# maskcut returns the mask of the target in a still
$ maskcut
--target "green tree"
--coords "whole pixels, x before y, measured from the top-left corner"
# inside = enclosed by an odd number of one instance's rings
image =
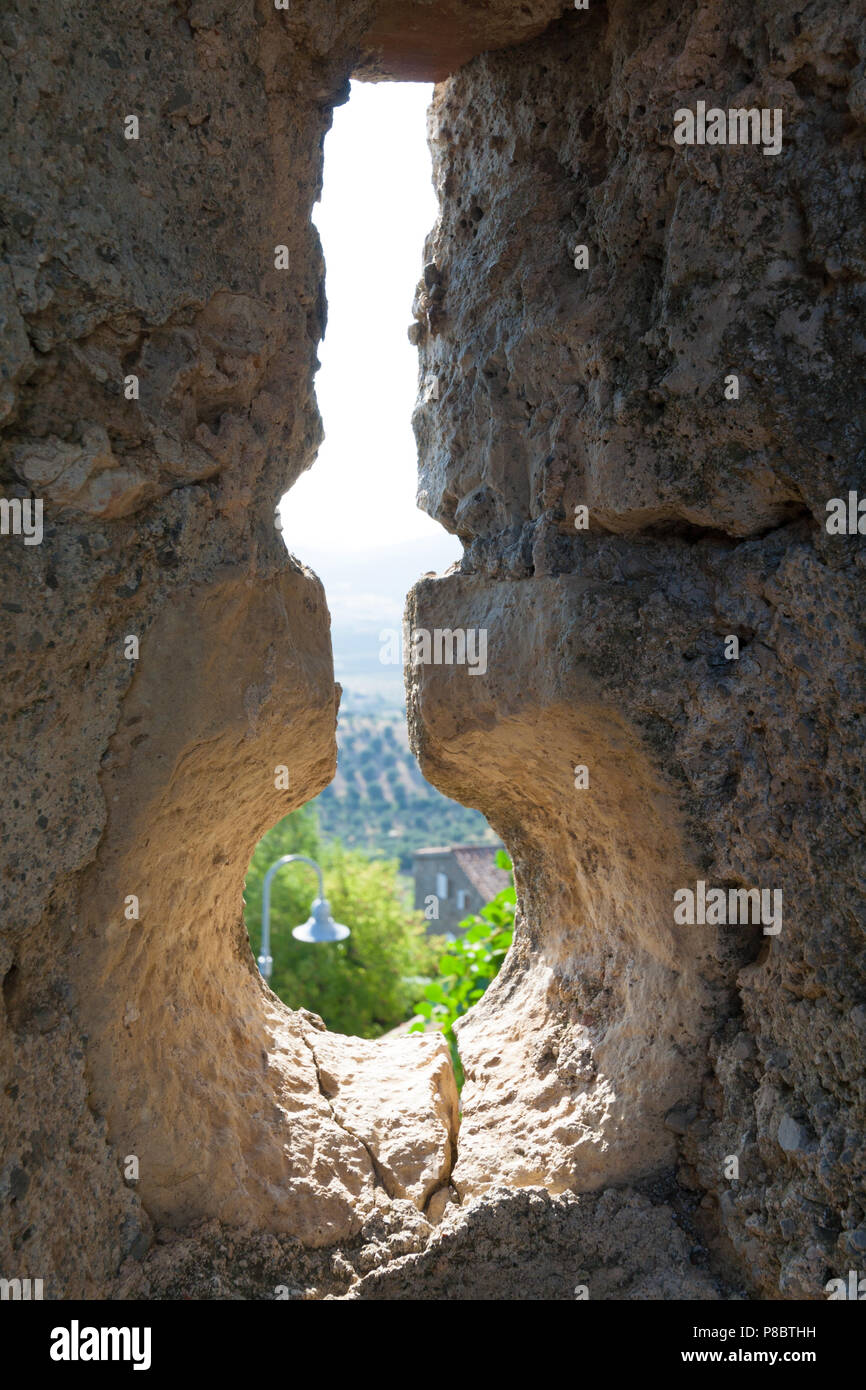
[[[307,919],[317,887],[314,869],[302,864],[285,866],[274,877],[271,896],[271,953],[275,961],[270,987],[290,1008],[304,1007],[320,1015],[332,1031],[364,1037],[377,1037],[411,1016],[418,976],[431,976],[435,965],[434,944],[425,936],[423,915],[411,909],[398,881],[397,861],[372,860],[360,850],[347,850],[337,841],[323,844],[319,838],[315,813],[309,805],[290,815],[265,835],[252,858],[245,885],[245,918],[254,956],[260,950],[262,886],[267,867],[284,854],[303,854],[317,860],[322,867],[326,893],[335,919],[350,927],[351,935],[345,941],[318,946],[294,940],[291,929]]]
[[[500,969],[512,941],[516,896],[513,882],[477,913],[459,923],[465,934],[449,944],[439,959],[437,976],[425,987],[424,998],[415,1004],[415,1013],[422,1017],[410,1027],[409,1032],[425,1032],[425,1020],[432,1023],[444,1033],[450,1048],[458,1088],[462,1088],[464,1076],[453,1025],[481,997]],[[498,867],[511,871],[512,863],[501,850],[496,857]]]

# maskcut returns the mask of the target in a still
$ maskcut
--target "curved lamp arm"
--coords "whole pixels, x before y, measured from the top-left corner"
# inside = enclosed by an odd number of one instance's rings
[[[293,862],[303,862],[313,867],[317,873],[319,888],[319,897],[324,898],[323,878],[320,867],[314,860],[302,855],[287,855],[280,858],[271,865],[266,873],[263,886],[261,947],[257,962],[262,976],[266,979],[270,979],[274,961],[270,953],[270,896],[272,879],[281,866]]]

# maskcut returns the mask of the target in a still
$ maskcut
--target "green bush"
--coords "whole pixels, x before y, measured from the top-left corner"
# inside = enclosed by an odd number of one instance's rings
[[[500,969],[512,940],[516,896],[512,879],[512,884],[501,892],[477,914],[468,917],[459,924],[466,930],[464,935],[448,945],[439,960],[437,977],[426,987],[423,999],[416,1003],[414,1012],[422,1017],[410,1027],[409,1032],[425,1032],[425,1020],[431,1022],[444,1033],[450,1048],[458,1088],[462,1088],[464,1076],[454,1032],[454,1023],[481,997]],[[497,866],[511,871],[512,865],[506,854],[500,850],[496,858]]]
[[[259,953],[261,938],[261,900],[264,875],[273,861],[285,854],[304,854],[319,861],[323,871],[325,892],[336,920],[352,928],[346,941],[321,945],[298,942],[291,935],[292,928],[309,918],[311,902],[318,892],[314,869],[301,863],[281,867],[271,884],[271,951],[274,961],[271,988],[290,1008],[304,1007],[321,1016],[331,1031],[372,1038],[392,1029],[412,1015],[418,976],[431,976],[442,942],[425,936],[423,915],[411,909],[399,882],[397,861],[373,860],[359,850],[347,850],[338,842],[320,842],[315,811],[308,806],[290,815],[265,835],[252,858],[245,885],[245,918],[254,956]]]

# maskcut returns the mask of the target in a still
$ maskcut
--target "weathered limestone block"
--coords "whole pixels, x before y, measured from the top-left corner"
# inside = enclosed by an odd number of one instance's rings
[[[364,1040],[319,1031],[307,1033],[307,1041],[315,1057],[320,1087],[329,1100],[338,1124],[363,1142],[371,1157],[376,1172],[389,1198],[409,1200],[423,1210],[431,1197],[448,1183],[456,1145],[458,1122],[458,1096],[448,1047],[441,1034]]]
[[[438,285],[433,317],[419,312],[423,375],[439,378],[439,400],[420,401],[416,414],[423,504],[468,543],[546,514],[568,531],[577,504],[589,506],[591,527],[621,532],[676,522],[746,537],[807,511],[823,522],[826,499],[866,486],[862,402],[864,259],[861,231],[864,185],[859,77],[863,40],[862,14],[856,3],[814,8],[805,17],[778,3],[705,3],[667,8],[617,0],[573,15],[516,53],[485,54],[437,89],[430,125],[442,217],[426,251]],[[724,107],[782,110],[782,149],[775,157],[754,146],[676,145],[673,114],[700,101]],[[739,400],[725,399],[726,377],[738,376]],[[574,268],[578,246],[587,250],[587,269]]]
[[[278,495],[312,460],[321,433],[311,385],[324,314],[321,253],[308,214],[319,188],[322,136],[330,116],[308,54],[289,63],[279,15],[217,4],[154,11],[86,3],[77,13],[4,12],[0,33],[4,66],[1,489],[8,498],[35,492],[46,504],[41,545],[4,535],[0,547],[4,609],[2,903],[0,1273],[43,1277],[47,1297],[104,1294],[124,1257],[143,1258],[156,1221],[181,1222],[192,1212],[249,1220],[263,1213],[314,1242],[355,1226],[376,1182],[367,1152],[335,1124],[299,1031],[257,978],[241,922],[241,885],[254,840],[285,811],[316,794],[334,772],[335,700],[327,612],[319,583],[287,558],[271,521]],[[275,763],[292,767],[291,797],[274,786]],[[288,246],[289,271],[275,270],[276,244]],[[138,140],[123,138],[128,112],[138,115]],[[128,894],[140,898],[138,919],[124,916]],[[139,1179],[123,1177],[131,1154],[139,1161]]]
[[[486,630],[488,671],[476,676],[464,665],[424,665],[416,668],[410,720],[426,777],[480,806],[516,855],[518,891],[526,918],[521,945],[483,1000],[458,1029],[467,1074],[455,1185],[461,1193],[479,1191],[501,1179],[520,1186],[587,1189],[658,1170],[674,1159],[674,1136],[663,1127],[663,1115],[681,1099],[697,1096],[702,1066],[704,1021],[711,1011],[712,942],[696,933],[684,938],[671,921],[674,888],[695,878],[672,788],[607,694],[581,620],[611,602],[604,589],[576,576],[511,583],[456,576],[416,587],[412,627],[428,630],[457,626]],[[575,767],[589,762],[590,792],[575,790]]]
[[[408,670],[413,740],[427,778],[485,813],[514,855],[521,908],[515,945],[500,977],[458,1031],[467,1080],[455,1185],[463,1193],[492,1190],[498,1169],[510,1183],[582,1190],[674,1169],[706,1240],[764,1295],[823,1298],[826,1278],[850,1268],[866,1218],[863,1065],[863,796],[856,769],[866,690],[860,653],[862,537],[827,534],[827,500],[864,487],[862,186],[864,21],[855,4],[796,15],[775,3],[650,8],[624,0],[568,18],[516,53],[482,55],[437,91],[430,124],[441,210],[416,303],[421,382],[437,376],[438,398],[421,391],[416,414],[423,504],[466,542],[461,574],[416,586],[408,610],[416,628],[487,631],[487,673],[427,664]],[[782,109],[783,149],[675,144],[673,113],[696,102]],[[674,926],[675,881],[780,892],[782,925]],[[728,374],[739,376],[739,398],[724,398]],[[576,530],[577,506],[588,507],[589,530]],[[580,764],[590,773],[583,789],[569,774]]]
[[[439,82],[481,52],[522,43],[543,31],[551,21],[573,8],[573,0],[523,0],[517,5],[511,0],[486,0],[481,4],[457,0],[382,0],[371,8],[371,18],[361,40],[363,54],[358,69],[359,75],[376,79],[387,77],[405,80]]]
[[[821,1297],[824,1269],[847,1266],[861,1236],[865,1107],[857,1008],[863,990],[861,797],[855,770],[864,679],[856,658],[861,554],[828,569],[814,554],[811,527],[800,523],[745,545],[617,538],[574,540],[571,572],[512,581],[479,573],[425,581],[414,589],[409,612],[413,628],[487,628],[487,673],[471,676],[466,665],[419,665],[410,670],[410,725],[425,775],[449,794],[481,808],[513,853],[521,911],[515,945],[503,971],[457,1032],[467,1078],[454,1185],[462,1195],[490,1189],[497,1181],[583,1191],[676,1168],[686,1191],[705,1195],[704,1217],[715,1211],[754,1285],[793,1296]],[[700,880],[729,888],[757,886],[781,893],[781,924],[688,925],[674,923],[674,892]],[[740,661],[723,659],[725,635],[741,633]],[[737,1183],[725,1180],[730,1156],[740,1163]],[[585,766],[590,784],[579,789],[572,773]]]
[[[13,7],[0,22],[4,71],[0,417],[0,481],[6,498],[41,497],[45,506],[43,543],[29,547],[4,534],[0,551],[4,605],[4,778],[0,1046],[3,1074],[0,1273],[13,1276],[25,1259],[53,1297],[104,1292],[124,1259],[142,1260],[157,1228],[214,1221],[281,1231],[312,1246],[350,1237],[392,1189],[422,1205],[450,1171],[456,1115],[442,1046],[415,1039],[381,1051],[317,1036],[338,1087],[335,1099],[362,1137],[347,1132],[320,1087],[307,1023],[276,1004],[254,969],[241,919],[241,882],[256,839],[284,813],[315,795],[334,774],[336,707],[325,601],[316,579],[286,557],[272,526],[277,498],[312,461],[322,433],[311,385],[326,315],[321,248],[309,214],[320,190],[323,136],[353,68],[384,74],[400,55],[383,34],[402,31],[428,76],[489,43],[537,33],[562,4],[464,6],[439,14],[427,4],[276,7],[264,0],[242,10],[221,0],[150,10],[87,0],[75,14]],[[401,1133],[396,1089],[404,1082],[415,1097],[411,1133]],[[352,1078],[372,1074],[378,1091],[361,1103]],[[289,795],[274,785],[278,765],[290,769]],[[382,1059],[398,1053],[396,1077]]]
[[[715,1300],[726,1294],[710,1273],[690,1261],[699,1251],[678,1223],[670,1207],[628,1188],[610,1189],[598,1194],[576,1196],[570,1192],[555,1196],[539,1190],[517,1192],[501,1185],[483,1198],[468,1199],[461,1208],[452,1207],[446,1220],[419,1250],[389,1252],[386,1242],[374,1268],[358,1270],[361,1276],[342,1296],[350,1300],[501,1300],[506,1289],[510,1300],[596,1302],[602,1300]]]

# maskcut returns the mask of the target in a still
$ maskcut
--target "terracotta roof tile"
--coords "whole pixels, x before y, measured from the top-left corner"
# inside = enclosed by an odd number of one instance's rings
[[[510,884],[509,872],[496,867],[495,859],[498,851],[496,847],[466,846],[454,846],[453,851],[456,862],[481,896],[485,905]]]

